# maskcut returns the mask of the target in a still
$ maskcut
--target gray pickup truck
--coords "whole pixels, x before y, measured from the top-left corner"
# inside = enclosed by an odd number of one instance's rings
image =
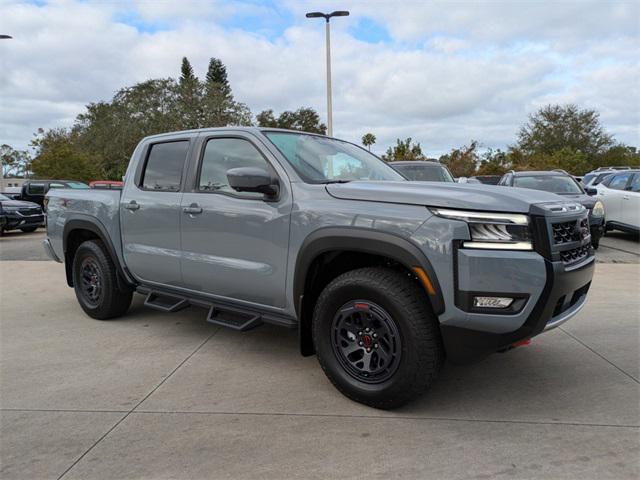
[[[122,190],[51,190],[48,195],[46,251],[54,260],[65,263],[67,284],[74,289],[81,308],[91,317],[107,321],[127,312],[134,292],[145,295],[147,306],[171,313],[192,305],[208,308],[207,321],[242,331],[266,322],[297,329],[302,355],[315,355],[332,383],[350,399],[379,408],[393,408],[403,404],[430,388],[445,358],[458,363],[471,362],[496,351],[504,351],[564,322],[583,308],[595,265],[585,208],[548,192],[480,185],[408,181],[377,157],[351,143],[317,135],[272,129],[233,128],[196,130],[158,135],[143,139],[133,153]]]

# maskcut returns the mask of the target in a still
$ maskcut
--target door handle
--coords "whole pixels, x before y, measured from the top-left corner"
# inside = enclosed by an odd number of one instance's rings
[[[623,198],[625,200],[629,200],[629,196],[628,195],[624,195]]]
[[[123,207],[131,211],[139,210],[140,206],[134,199],[127,204]]]
[[[202,207],[200,207],[197,203],[193,203],[188,207],[183,208],[183,212],[187,214],[193,215],[194,214],[201,214],[203,211]]]

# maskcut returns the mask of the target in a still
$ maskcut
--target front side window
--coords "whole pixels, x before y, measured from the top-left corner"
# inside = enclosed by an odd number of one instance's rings
[[[607,186],[608,188],[616,190],[624,190],[628,182],[628,181],[632,174],[630,173],[626,173],[624,174],[614,175]]]
[[[584,193],[579,185],[571,177],[562,175],[540,175],[536,176],[516,176],[514,182],[515,187],[525,188],[545,191],[558,194],[580,194]]]
[[[142,178],[141,184],[142,188],[147,190],[168,191],[179,191],[182,177],[182,173],[188,150],[189,142],[185,141],[178,141],[153,144],[150,149]]]
[[[402,181],[406,179],[379,158],[365,150],[347,142],[315,135],[267,131],[264,135],[274,144],[305,182],[310,183],[320,183],[343,182],[355,180],[381,180]]]
[[[260,168],[268,172],[272,171],[271,167],[256,147],[247,140],[236,138],[214,138],[207,141],[203,157],[198,186],[199,191],[211,192],[232,193],[239,196],[250,198],[261,198],[265,195],[255,192],[237,192],[228,185],[227,173],[230,169],[246,167]]]
[[[45,193],[45,184],[41,183],[30,183],[28,186],[28,193],[31,194],[39,195]]]
[[[50,183],[49,185],[49,189],[56,188],[65,188],[65,185],[61,183]]]
[[[394,169],[404,175],[408,179],[414,181],[424,181],[447,182],[454,182],[453,178],[449,172],[444,166],[438,165],[427,165],[423,164],[409,165],[404,164],[402,165],[393,165]]]

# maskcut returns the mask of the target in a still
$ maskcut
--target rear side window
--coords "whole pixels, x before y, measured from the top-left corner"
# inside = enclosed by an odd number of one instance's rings
[[[186,158],[189,145],[189,141],[178,141],[153,144],[150,149],[142,176],[141,185],[144,190],[168,191],[179,191],[182,177],[183,168]]]
[[[250,198],[263,198],[262,194],[251,192],[237,192],[228,185],[227,171],[234,168],[247,167],[258,167],[270,173],[271,168],[265,159],[255,146],[246,140],[237,138],[220,138],[207,140],[203,158],[198,187],[200,191],[233,193],[235,195]]]
[[[616,175],[609,181],[608,188],[618,190],[624,190],[628,182],[628,181],[632,174],[630,173],[626,173],[624,174],[620,174]]]
[[[635,192],[640,192],[640,173],[636,173],[629,188],[630,191]]]
[[[45,192],[45,184],[39,183],[30,183],[28,186],[28,193],[37,195],[46,193]]]

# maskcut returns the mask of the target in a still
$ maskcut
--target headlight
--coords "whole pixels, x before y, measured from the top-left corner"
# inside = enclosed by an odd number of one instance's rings
[[[600,201],[596,201],[592,210],[592,215],[595,217],[603,217],[605,214],[605,209],[604,204]]]
[[[441,217],[464,221],[468,223],[471,241],[465,241],[463,246],[470,248],[491,249],[526,250],[533,250],[529,226],[529,216],[521,214],[512,214],[442,209],[432,209],[433,213]]]

